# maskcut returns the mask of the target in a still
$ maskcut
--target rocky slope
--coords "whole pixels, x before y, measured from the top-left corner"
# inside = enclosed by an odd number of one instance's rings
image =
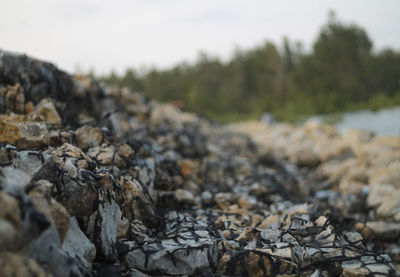
[[[171,105],[157,103],[129,90],[109,87],[88,78],[68,75],[50,64],[0,50],[0,272],[0,276],[339,276],[396,276],[396,265],[399,261],[400,207],[398,192],[398,145],[396,140],[376,138],[360,133],[352,134],[348,143],[330,127],[311,125],[296,127],[281,125],[267,127],[255,123],[227,126],[213,124],[195,115],[182,112]]]

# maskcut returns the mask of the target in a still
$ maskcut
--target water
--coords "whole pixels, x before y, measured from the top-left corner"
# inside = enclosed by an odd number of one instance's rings
[[[363,110],[354,112],[350,112],[341,114],[330,115],[316,116],[311,117],[310,119],[315,120],[322,122],[328,122],[333,121],[332,124],[336,126],[341,133],[346,129],[355,129],[368,130],[373,131],[376,135],[389,136],[396,136],[400,135],[400,107],[391,108],[383,109],[376,111]]]

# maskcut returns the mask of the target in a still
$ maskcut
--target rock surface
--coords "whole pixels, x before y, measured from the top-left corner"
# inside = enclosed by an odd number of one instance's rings
[[[73,77],[49,64],[16,54],[0,51],[0,185],[0,276],[344,276],[397,275],[396,268],[400,262],[400,251],[397,244],[400,232],[399,182],[399,138],[380,138],[368,133],[354,131],[341,135],[333,127],[311,123],[300,126],[282,124],[268,125],[250,122],[228,126],[218,125],[170,105],[157,103],[129,90],[111,87],[82,76]]]

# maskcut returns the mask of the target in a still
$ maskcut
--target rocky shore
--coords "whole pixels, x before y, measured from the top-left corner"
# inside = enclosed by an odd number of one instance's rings
[[[270,126],[257,122],[249,122],[226,126],[213,123],[193,114],[183,112],[172,105],[159,103],[124,88],[111,87],[82,76],[71,76],[48,63],[0,50],[0,276],[376,276],[397,276],[400,262],[400,146],[398,137],[390,138],[374,137],[371,133],[354,131],[341,136],[333,127],[309,123],[301,127],[279,124]]]

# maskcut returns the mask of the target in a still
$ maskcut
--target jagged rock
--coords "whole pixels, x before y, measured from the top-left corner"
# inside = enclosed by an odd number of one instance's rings
[[[62,245],[62,250],[70,257],[71,257],[78,266],[82,273],[90,274],[92,270],[92,263],[96,256],[96,250],[95,246],[85,235],[80,228],[76,218],[71,217],[69,224],[69,228],[65,238]]]
[[[35,260],[47,271],[57,276],[63,277],[76,276],[83,276],[77,265],[71,262],[71,258],[61,247],[61,242],[59,237],[58,232],[55,228],[49,228],[45,231],[37,238],[29,244],[28,255]]]
[[[91,216],[89,220],[87,232],[91,240],[96,246],[98,256],[104,259],[114,261],[117,259],[117,251],[116,247],[117,239],[117,211],[119,207],[115,202],[111,202],[111,204],[106,204],[99,207],[98,211]]]
[[[120,181],[123,192],[124,198],[124,214],[128,220],[138,219],[151,226],[157,224],[158,220],[157,217],[157,213],[152,200],[145,187],[142,186],[138,181],[133,178],[121,178]]]
[[[200,240],[196,241],[195,240],[177,243],[172,240],[166,240],[161,242],[161,245],[157,244],[151,244],[145,245],[141,248],[135,249],[129,252],[126,257],[126,261],[129,266],[133,267],[145,272],[160,272],[161,274],[180,275],[188,275],[193,274],[196,272],[203,272],[203,273],[212,271],[217,262],[218,249],[215,243],[209,240]]]
[[[28,117],[21,115],[0,115],[0,143],[7,143],[23,148],[41,148],[49,144],[49,138],[47,129],[45,123],[37,118],[33,115]]]

